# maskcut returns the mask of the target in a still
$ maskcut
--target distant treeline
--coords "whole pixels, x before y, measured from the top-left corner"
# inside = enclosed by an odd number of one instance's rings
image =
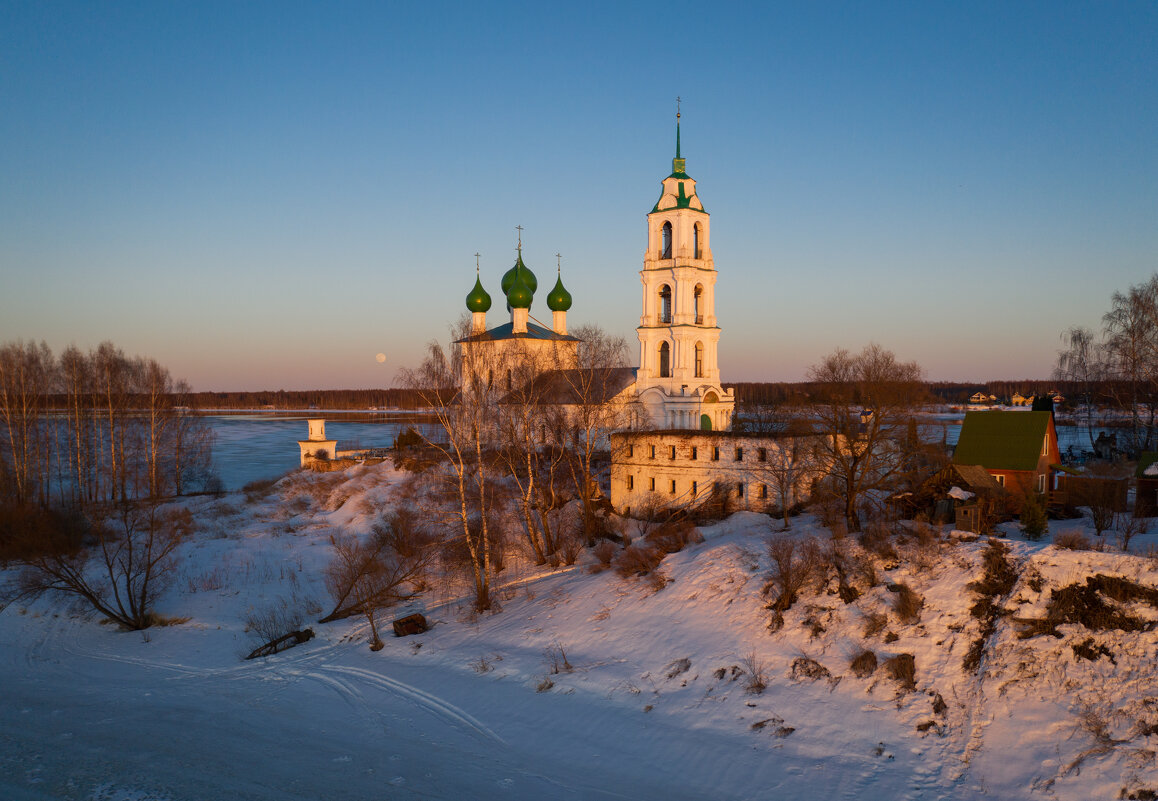
[[[1013,394],[1018,393],[1027,396],[1056,391],[1068,398],[1076,398],[1083,390],[1072,382],[1062,381],[1025,379],[992,381],[980,383],[942,382],[928,382],[927,386],[932,402],[951,404],[966,404],[974,393],[982,392],[1002,400],[1009,400]],[[734,390],[737,403],[743,405],[781,404],[790,400],[800,402],[823,397],[823,386],[810,382],[743,382],[724,385]],[[1102,395],[1104,401],[1109,402],[1114,396],[1110,382],[1106,382]]]
[[[412,409],[425,407],[417,391],[406,389],[345,389],[333,390],[233,392],[196,392],[190,394],[191,406],[198,409],[259,409],[269,407],[276,409],[319,409],[358,410],[391,408]]]
[[[233,392],[195,392],[188,396],[192,406],[198,409],[258,409],[268,407],[279,409],[310,409],[360,410],[389,408],[416,409],[425,407],[417,391],[408,389],[332,390]],[[981,383],[929,382],[927,386],[933,402],[964,405],[977,391],[1007,400],[1015,393],[1034,396],[1054,390],[1067,397],[1077,397],[1080,389],[1069,382],[1027,379],[993,381]],[[780,404],[789,400],[804,401],[823,395],[820,385],[810,382],[741,382],[726,385],[734,390],[738,404]]]

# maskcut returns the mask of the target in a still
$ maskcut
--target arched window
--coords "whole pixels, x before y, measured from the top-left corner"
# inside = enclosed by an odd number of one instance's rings
[[[694,352],[694,359],[695,377],[699,378],[703,378],[703,360],[704,350],[702,342],[696,342]]]
[[[666,378],[671,377],[670,358],[670,345],[665,341],[660,344],[659,351],[659,376]]]
[[[703,325],[703,313],[701,304],[703,295],[703,289],[702,285],[697,284],[694,289],[693,296],[693,308],[695,320],[695,324],[699,325]]]
[[[693,246],[694,258],[698,259],[702,258],[701,245],[700,241],[701,233],[701,227],[699,223],[695,223],[693,231]]]
[[[672,292],[670,287],[666,284],[661,286],[659,293],[660,309],[660,323],[670,323],[672,319]]]
[[[664,222],[662,229],[662,241],[660,258],[667,259],[672,258],[672,226],[670,222]]]

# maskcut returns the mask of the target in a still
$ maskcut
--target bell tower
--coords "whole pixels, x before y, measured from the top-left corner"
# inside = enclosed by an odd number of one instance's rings
[[[635,386],[654,427],[668,429],[701,429],[724,430],[730,428],[735,396],[724,391],[720,383],[717,349],[720,333],[714,309],[714,289],[717,275],[710,247],[710,218],[696,192],[696,182],[686,172],[686,161],[681,155],[680,114],[677,109],[676,150],[671,174],[663,180],[661,196],[648,216],[648,244],[640,276],[643,289],[642,312],[637,332],[640,343],[640,365]]]

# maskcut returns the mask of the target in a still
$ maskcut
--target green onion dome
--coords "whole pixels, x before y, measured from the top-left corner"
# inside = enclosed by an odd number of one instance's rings
[[[572,304],[572,296],[563,286],[560,275],[557,280],[556,284],[547,296],[546,303],[548,307],[552,312],[559,311],[568,311]]]
[[[515,281],[516,276],[521,275],[524,283],[532,294],[537,290],[537,280],[535,276],[524,263],[522,259],[520,246],[515,265],[502,277],[500,286],[503,293],[508,294]]]
[[[519,308],[524,309],[529,309],[533,298],[533,292],[528,286],[525,280],[525,274],[520,272],[515,277],[506,294],[508,306],[513,309]]]
[[[476,276],[476,283],[474,287],[466,297],[467,310],[473,313],[481,312],[485,313],[489,310],[492,304],[492,300],[481,284],[480,278]]]

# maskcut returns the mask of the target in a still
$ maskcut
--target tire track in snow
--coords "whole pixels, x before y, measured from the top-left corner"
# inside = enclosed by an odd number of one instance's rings
[[[401,696],[434,714],[450,722],[464,725],[469,729],[503,746],[508,745],[498,735],[475,718],[456,706],[436,696],[402,682],[365,669],[339,666],[323,666],[321,670],[340,673],[359,678],[374,686]]]

